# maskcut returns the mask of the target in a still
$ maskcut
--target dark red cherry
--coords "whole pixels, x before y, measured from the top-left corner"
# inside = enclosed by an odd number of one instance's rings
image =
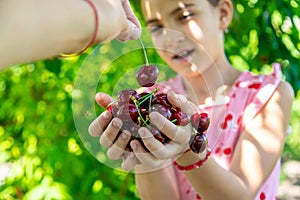
[[[190,118],[188,114],[180,110],[172,109],[172,114],[171,121],[175,120],[177,120],[173,123],[180,126],[185,126],[190,122]]]
[[[129,131],[132,137],[135,138],[138,136],[138,132],[139,126],[137,124],[132,121],[124,121],[123,123],[122,130],[126,130]]]
[[[206,135],[207,134],[203,134],[199,133],[197,134],[192,136],[190,142],[190,146],[191,150],[195,153],[199,153],[204,151],[207,145],[208,141]]]
[[[147,92],[143,92],[143,93],[138,94],[138,102],[139,102],[141,107],[145,109],[149,109],[149,103],[150,99],[149,96],[151,95],[153,95]]]
[[[168,101],[167,94],[163,93],[159,93],[159,94],[154,95],[152,100],[152,104],[158,104],[163,105],[168,107],[172,107],[171,103]]]
[[[153,86],[156,82],[158,77],[159,71],[157,67],[153,65],[148,65],[150,66],[144,66],[140,68],[136,75],[136,78],[139,84],[140,85],[144,87],[149,87]]]
[[[192,115],[190,119],[191,121],[192,126],[199,132],[201,133],[205,132],[208,128],[210,123],[210,119],[207,113],[196,113]]]
[[[171,140],[159,130],[156,126],[152,125],[150,125],[150,130],[153,135],[155,138],[156,139],[162,143],[165,143]]]
[[[130,121],[137,122],[138,120],[138,115],[139,117],[138,111],[135,105],[133,104],[125,104],[121,106],[120,107],[116,115],[119,118],[123,121]]]
[[[159,113],[169,120],[170,120],[172,115],[171,110],[170,108],[164,105],[157,104],[153,104],[155,105],[152,105],[151,110],[150,112],[154,112],[155,111]]]
[[[120,91],[118,95],[118,102],[120,106],[125,104],[132,103],[133,103],[133,100],[131,99],[136,99],[138,98],[138,94],[137,91],[136,91],[132,89],[127,89]]]

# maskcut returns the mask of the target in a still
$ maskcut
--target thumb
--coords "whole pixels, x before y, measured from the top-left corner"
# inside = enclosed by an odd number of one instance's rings
[[[102,92],[98,92],[95,97],[95,99],[98,105],[102,106],[100,107],[106,108],[111,102],[115,101],[111,96],[107,94]]]

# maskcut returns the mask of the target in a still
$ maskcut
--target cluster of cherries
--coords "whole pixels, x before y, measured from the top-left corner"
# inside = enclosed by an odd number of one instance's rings
[[[207,144],[207,139],[205,132],[209,126],[210,120],[206,113],[196,113],[190,116],[179,108],[174,106],[169,102],[165,93],[158,93],[158,87],[150,92],[145,92],[139,93],[133,89],[126,89],[119,92],[117,101],[109,105],[107,108],[114,116],[122,120],[123,124],[120,133],[123,130],[128,130],[131,134],[131,140],[139,140],[142,144],[142,141],[138,133],[138,129],[141,127],[147,127],[156,139],[163,143],[167,143],[171,140],[155,126],[151,121],[149,117],[150,113],[155,111],[159,113],[176,125],[181,126],[185,126],[190,122],[195,131],[190,141],[190,147],[193,152],[198,153],[203,151]],[[136,73],[136,78],[140,86],[145,87],[152,87],[156,82],[158,77],[159,71],[157,67],[153,65],[145,65]],[[128,146],[129,150],[131,150],[129,144]]]

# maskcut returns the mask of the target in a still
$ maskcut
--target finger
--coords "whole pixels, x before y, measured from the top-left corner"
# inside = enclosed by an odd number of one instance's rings
[[[165,146],[167,150],[170,154],[171,156],[169,157],[175,158],[179,155],[182,155],[184,151],[185,152],[189,147],[189,143],[184,144],[180,144],[172,142],[168,143]]]
[[[139,165],[139,162],[137,158],[136,157],[133,152],[128,152],[128,153],[125,157],[125,158],[122,163],[121,166],[123,170],[128,171],[132,170],[138,163]]]
[[[141,136],[143,143],[145,146],[156,158],[161,159],[165,159],[169,157],[169,153],[165,147],[161,142],[156,139],[155,138],[151,132],[147,128],[143,127],[139,129],[139,135]]]
[[[107,94],[102,92],[98,92],[95,97],[95,99],[98,104],[99,105],[104,108],[108,107],[106,106],[108,105],[115,100],[110,96]]]
[[[93,121],[91,123],[89,126],[88,131],[91,136],[96,137],[101,135],[109,123],[112,117],[112,114],[110,112],[106,111],[105,111]]]
[[[145,149],[141,143],[136,140],[132,140],[130,144],[132,149],[133,149],[133,153],[134,153],[136,157],[142,165],[148,166],[153,169],[159,166],[163,163],[163,160],[158,160],[154,155],[150,153],[146,150]]]
[[[127,23],[128,23],[127,25],[127,29],[120,33],[117,38],[119,41],[124,42],[128,40],[135,40],[139,38],[141,34],[141,29],[136,27],[134,23],[133,25],[133,22],[128,20]]]
[[[108,149],[107,154],[108,157],[113,160],[117,160],[121,158],[126,148],[126,147],[130,140],[131,135],[127,130],[123,131],[110,148]]]
[[[124,42],[128,40],[135,40],[139,38],[141,34],[141,25],[138,19],[132,10],[132,9],[128,0],[122,0],[122,5],[127,18],[127,24],[126,28],[123,32],[118,35],[117,39],[122,42]]]
[[[191,102],[187,100],[187,98],[183,95],[177,94],[172,91],[171,91],[166,95],[168,95],[168,99],[172,105],[179,108],[184,112],[188,114],[192,114],[198,111],[199,110],[197,106]]]
[[[141,28],[141,25],[138,19],[135,15],[128,0],[122,0],[122,5],[128,20],[130,20],[136,27]]]
[[[189,129],[184,127],[184,128],[176,126],[176,125],[167,119],[157,112],[151,112],[149,116],[151,121],[157,128],[174,142],[179,143],[187,143],[189,140],[191,133],[192,132],[187,130]]]
[[[119,134],[120,129],[122,125],[122,121],[120,119],[116,118],[114,118],[109,124],[103,133],[100,138],[100,144],[105,147],[107,148],[111,147],[111,146],[116,139]]]

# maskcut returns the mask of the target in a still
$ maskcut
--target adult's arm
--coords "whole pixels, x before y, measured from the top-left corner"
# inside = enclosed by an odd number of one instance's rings
[[[93,9],[88,3],[83,0],[25,0],[21,1],[15,0],[1,0],[0,6],[0,69],[16,64],[25,63],[56,56],[62,53],[74,53],[78,52],[87,46],[90,41],[95,29],[95,17]],[[120,40],[125,41],[129,39],[137,39],[139,36],[139,31],[129,33],[133,34],[120,34],[140,26],[129,5],[128,0],[123,1],[119,0],[92,0],[96,7],[99,15],[99,29],[97,34],[96,43],[100,43],[107,40],[116,38],[120,35]]]

